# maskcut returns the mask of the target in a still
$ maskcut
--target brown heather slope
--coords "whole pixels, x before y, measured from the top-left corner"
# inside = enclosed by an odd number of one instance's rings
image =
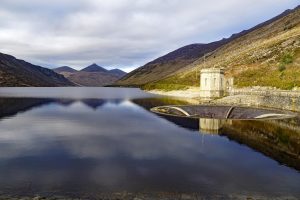
[[[280,15],[239,34],[235,34],[224,42],[218,48],[206,51],[206,61],[204,64],[203,53],[191,63],[177,67],[167,62],[169,68],[177,68],[172,70],[166,69],[167,73],[165,72],[164,77],[155,80],[151,77],[156,75],[154,70],[146,70],[145,66],[138,69],[124,77],[118,84],[123,85],[143,85],[144,89],[161,89],[165,90],[180,89],[186,88],[186,86],[198,86],[199,82],[199,69],[209,67],[221,67],[226,69],[226,75],[235,77],[235,84],[238,86],[252,86],[256,85],[269,86],[273,86],[285,89],[290,89],[295,86],[300,86],[299,46],[300,36],[299,23],[300,25],[300,6],[292,10],[288,10]],[[162,62],[160,71],[163,71],[167,65]],[[141,82],[142,78],[147,81]],[[138,74],[141,71],[145,72]]]
[[[72,86],[75,85],[63,76],[49,69],[34,65],[25,61],[17,59],[15,57],[5,54],[0,53],[0,87],[27,86],[44,87],[67,86]]]

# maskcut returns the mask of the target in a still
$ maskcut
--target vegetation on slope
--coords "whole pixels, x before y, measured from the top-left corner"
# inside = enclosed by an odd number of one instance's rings
[[[289,90],[300,86],[300,60],[299,49],[296,55],[288,54],[290,53],[284,55],[279,63],[277,68],[270,66],[262,66],[259,70],[255,69],[250,69],[241,73],[236,79],[236,85],[239,87],[246,87],[254,85],[266,86],[270,86],[282,89],[286,89]]]

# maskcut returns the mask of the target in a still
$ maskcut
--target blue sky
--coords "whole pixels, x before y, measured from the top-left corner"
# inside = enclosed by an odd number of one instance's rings
[[[51,68],[66,65],[79,69],[92,63],[96,63],[107,68],[120,68],[129,71],[182,46],[193,43],[205,43],[215,41],[252,27],[273,17],[288,9],[294,8],[299,4],[299,0],[163,0],[53,0],[49,1],[33,0],[1,0],[0,11],[0,52],[7,53],[36,64]]]

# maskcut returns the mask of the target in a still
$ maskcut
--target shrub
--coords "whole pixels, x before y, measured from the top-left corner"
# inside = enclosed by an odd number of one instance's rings
[[[281,73],[282,72],[287,69],[286,68],[284,65],[279,65],[278,69]]]
[[[293,61],[293,56],[292,55],[288,53],[289,54],[285,54],[282,58],[280,63],[282,64],[280,65],[284,65],[291,64]]]

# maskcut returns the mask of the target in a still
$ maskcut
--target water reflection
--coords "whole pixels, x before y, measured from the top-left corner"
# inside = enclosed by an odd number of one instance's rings
[[[281,138],[282,144],[272,134],[272,130],[278,130],[275,122],[273,128],[263,122],[259,125],[253,124],[243,125],[243,122],[222,123],[215,121],[211,122],[176,118],[161,118],[147,110],[152,106],[183,102],[166,99],[113,100],[93,99],[78,100],[70,99],[0,99],[1,104],[0,139],[0,192],[23,195],[40,194],[48,196],[54,195],[93,196],[102,193],[126,191],[136,193],[198,193],[206,197],[218,194],[225,198],[234,195],[266,196],[271,197],[299,196],[300,177],[298,172],[290,168],[277,164],[273,159],[277,160],[282,159],[272,155],[278,150],[274,146],[278,145],[286,157],[282,162],[298,169],[299,157],[294,157],[294,165],[289,164],[291,155],[299,156],[297,142],[291,141],[299,141],[292,133],[287,140],[285,128],[276,133]],[[268,151],[272,153],[267,157],[251,149],[255,149],[268,155],[262,150],[250,144],[258,142],[261,149],[266,143]],[[213,132],[212,129],[227,137],[206,134],[204,143],[202,133]],[[268,139],[263,135],[257,140],[259,134],[269,134]]]
[[[234,120],[212,119],[201,118],[199,119],[193,119],[161,115],[162,117],[182,127],[192,130],[197,130],[203,134],[217,134],[221,136],[225,136],[229,139],[239,143],[244,144],[272,158],[280,163],[294,168],[300,171],[300,118],[298,117],[291,119],[269,120]]]
[[[220,131],[225,124],[231,122],[231,120],[212,119],[205,118],[200,118],[199,121],[199,131],[203,133],[213,134],[217,134],[221,133]]]

